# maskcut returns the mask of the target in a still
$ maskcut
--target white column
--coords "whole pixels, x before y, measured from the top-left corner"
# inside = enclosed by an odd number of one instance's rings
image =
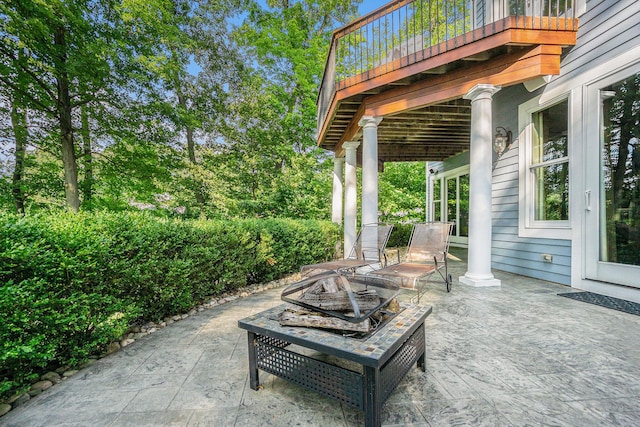
[[[363,129],[362,168],[362,224],[372,224],[378,222],[378,152],[377,131],[378,125],[383,119],[379,117],[365,116],[358,123]]]
[[[360,143],[357,140],[352,142],[346,142],[342,145],[346,152],[345,179],[344,221],[344,258],[348,257],[352,247],[355,243],[357,234],[356,230],[357,202],[357,177],[356,172],[357,162],[356,151]]]
[[[334,157],[333,183],[332,202],[332,222],[339,224],[343,223],[342,222],[343,198],[343,173],[345,158],[343,157]]]
[[[461,283],[473,286],[500,286],[500,280],[494,278],[491,272],[492,210],[491,188],[492,180],[492,96],[501,88],[491,85],[481,84],[473,87],[463,98],[471,100],[471,130],[470,153],[470,176],[468,258],[468,271],[459,279]]]

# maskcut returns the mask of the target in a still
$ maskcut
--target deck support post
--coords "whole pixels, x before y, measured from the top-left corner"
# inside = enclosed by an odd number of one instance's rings
[[[378,126],[382,119],[381,117],[363,116],[358,124],[363,128],[362,171],[362,225],[378,223]],[[369,228],[369,235],[361,235],[363,248],[377,248],[377,230]]]
[[[356,157],[357,147],[361,144],[357,141],[343,142],[343,147],[346,153],[345,156],[346,161],[345,170],[345,189],[344,212],[344,258],[348,257],[352,248],[355,243],[356,239],[357,201],[357,176],[356,172],[357,162],[357,155]]]
[[[362,168],[362,225],[378,223],[378,137],[377,133],[379,124],[383,119],[380,117],[364,116],[358,123],[363,129]]]
[[[471,126],[470,161],[469,219],[468,271],[459,279],[460,283],[473,286],[500,286],[501,282],[492,275],[491,268],[492,218],[492,197],[491,193],[492,179],[492,163],[493,159],[492,146],[493,130],[492,121],[492,96],[501,88],[496,86],[487,84],[477,84],[463,98],[471,100]]]
[[[333,181],[332,200],[332,223],[342,224],[343,198],[343,173],[345,158],[343,157],[334,157]]]

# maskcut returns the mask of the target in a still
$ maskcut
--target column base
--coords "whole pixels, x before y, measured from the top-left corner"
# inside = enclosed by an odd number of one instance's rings
[[[458,281],[462,284],[475,287],[484,287],[501,286],[501,281],[492,276],[494,275],[470,277],[466,274],[465,276],[460,276]]]

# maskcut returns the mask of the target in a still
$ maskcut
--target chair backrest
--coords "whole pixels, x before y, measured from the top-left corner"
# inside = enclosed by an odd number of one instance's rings
[[[435,258],[439,262],[444,261],[448,252],[449,242],[453,224],[446,222],[430,222],[424,223],[414,224],[409,242],[405,259],[406,262],[433,262]]]
[[[393,224],[366,224],[362,226],[355,243],[350,252],[348,259],[353,259],[377,261],[382,261],[385,254],[386,246],[393,228]]]

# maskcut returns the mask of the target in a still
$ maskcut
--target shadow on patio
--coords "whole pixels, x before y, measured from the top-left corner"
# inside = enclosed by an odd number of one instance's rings
[[[597,425],[637,425],[640,411],[640,317],[556,296],[571,288],[502,272],[494,272],[503,285],[498,288],[473,288],[459,285],[457,278],[466,271],[463,260],[449,263],[455,281],[450,294],[436,274],[427,286],[422,302],[433,306],[433,313],[426,321],[426,373],[413,368],[383,406],[383,425],[416,426],[470,425],[511,426],[538,425],[582,426]],[[1,426],[127,426],[354,426],[363,425],[363,413],[262,372],[260,378],[264,388],[257,393],[249,388],[246,332],[237,327],[237,320],[281,303],[278,288],[209,309],[143,338],[115,354],[102,359],[66,381],[50,389],[1,418]],[[403,290],[401,299],[409,300],[415,293]],[[464,251],[452,250],[454,256],[464,259]]]

